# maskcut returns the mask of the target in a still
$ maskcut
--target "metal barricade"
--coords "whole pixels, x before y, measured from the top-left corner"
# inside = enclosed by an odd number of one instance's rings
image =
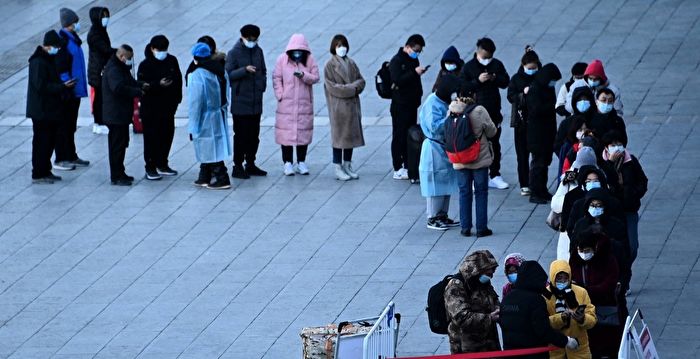
[[[372,322],[371,329],[367,332],[348,335],[339,335],[336,341],[334,359],[379,359],[394,358],[396,354],[396,350],[400,320],[400,314],[395,312],[395,305],[391,301],[378,317],[363,318],[339,324],[338,332],[340,333],[343,325],[351,324],[354,325],[366,325]]]

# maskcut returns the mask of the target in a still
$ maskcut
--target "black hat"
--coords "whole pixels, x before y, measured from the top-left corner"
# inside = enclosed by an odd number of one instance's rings
[[[248,24],[243,26],[240,30],[241,36],[245,38],[258,38],[260,35],[260,28],[257,26],[252,24]]]
[[[43,46],[61,47],[62,43],[60,38],[58,34],[53,30],[49,30],[51,31],[46,32],[43,39]]]

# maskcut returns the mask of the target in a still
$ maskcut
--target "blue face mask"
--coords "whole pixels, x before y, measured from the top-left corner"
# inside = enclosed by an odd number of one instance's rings
[[[532,76],[533,75],[538,71],[538,68],[531,69],[525,68],[523,68],[525,74]]]
[[[513,274],[508,274],[507,277],[508,280],[511,284],[516,282],[517,278],[517,273],[511,273]]]
[[[606,114],[612,111],[613,107],[613,104],[609,104],[600,102],[597,102],[597,106],[599,111],[603,114]]]
[[[491,278],[488,276],[483,274],[479,277],[479,281],[483,284],[485,284],[489,283]]]
[[[594,181],[592,182],[587,182],[585,183],[585,187],[586,191],[588,191],[593,190],[591,189],[601,188],[601,185],[599,181]]]
[[[602,207],[589,207],[588,211],[591,216],[595,218],[599,217],[603,214],[604,210]]]
[[[555,86],[557,82],[556,80],[553,80],[549,82],[549,87],[555,87]]]
[[[579,112],[583,113],[587,111],[590,107],[590,101],[585,100],[581,100],[576,102],[576,107]]]
[[[568,286],[568,282],[556,282],[556,288],[561,291],[565,290]]]
[[[300,59],[302,56],[302,51],[292,51],[292,57],[295,59]]]
[[[101,19],[101,22],[102,26],[106,28],[108,26],[110,18],[109,17],[105,17]]]
[[[74,31],[77,33],[78,31],[79,33],[81,28],[80,24],[81,23],[75,23],[74,27]]]
[[[414,51],[413,51],[408,55],[413,59],[418,59],[419,55],[419,53]]]
[[[51,55],[56,55],[58,53],[59,49],[60,48],[52,47],[48,50],[48,54]]]
[[[594,88],[599,86],[600,85],[600,81],[598,80],[594,80],[588,79],[587,82],[589,86]]]

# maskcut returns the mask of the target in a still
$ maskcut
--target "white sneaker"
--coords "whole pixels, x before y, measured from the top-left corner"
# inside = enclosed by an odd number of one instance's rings
[[[337,179],[343,181],[347,181],[352,179],[352,177],[347,173],[346,172],[341,164],[334,164],[335,170],[335,175]]]
[[[394,172],[393,177],[393,179],[398,180],[408,180],[408,174],[406,170],[402,168]]]
[[[305,162],[298,162],[298,163],[294,168],[295,172],[300,174],[303,175],[307,175],[309,174],[309,170]]]
[[[94,124],[93,127],[93,133],[102,135],[106,135],[109,133],[109,129],[106,125],[102,125]]]
[[[284,175],[287,176],[292,176],[295,174],[294,167],[291,162],[285,162],[284,165]]]
[[[359,174],[357,172],[356,173],[352,167],[352,163],[351,161],[347,161],[342,164],[342,168],[345,172],[345,173],[351,177],[351,179],[357,179],[359,178]]]
[[[99,125],[97,124],[93,124],[93,126],[92,130],[93,134],[99,134]]]
[[[509,184],[505,182],[501,176],[496,176],[498,177],[491,178],[488,183],[488,188],[507,189],[509,186]]]
[[[531,193],[531,189],[530,191],[529,187],[521,187],[520,192],[521,196],[529,196]]]

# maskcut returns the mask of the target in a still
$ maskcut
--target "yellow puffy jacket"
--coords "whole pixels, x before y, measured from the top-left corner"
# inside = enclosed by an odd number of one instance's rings
[[[561,359],[565,358],[570,359],[587,359],[591,358],[591,354],[588,339],[587,331],[595,326],[597,320],[595,312],[595,307],[592,303],[586,290],[572,283],[571,287],[580,306],[586,304],[583,324],[571,319],[568,323],[562,318],[561,314],[555,313],[555,304],[557,299],[553,296],[547,300],[547,305],[549,316],[550,324],[553,328],[562,332],[563,334],[577,339],[579,343],[579,348],[575,350],[565,349],[561,349],[550,352],[550,359]],[[557,273],[566,272],[571,279],[571,270],[569,264],[563,260],[557,260],[551,263],[549,272],[550,282],[554,285]]]

